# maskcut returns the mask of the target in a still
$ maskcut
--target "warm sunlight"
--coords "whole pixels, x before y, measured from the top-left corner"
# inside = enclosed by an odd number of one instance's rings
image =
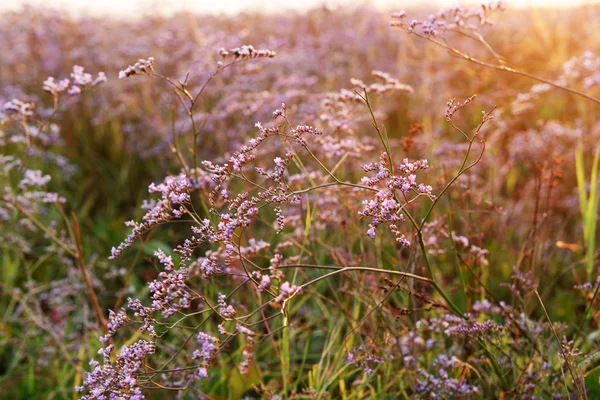
[[[362,4],[370,4],[382,9],[401,9],[415,7],[435,8],[448,7],[456,4],[457,0],[371,0],[367,1],[355,0],[273,0],[269,1],[253,0],[231,0],[227,1],[191,0],[173,0],[169,1],[151,0],[131,0],[127,1],[113,0],[94,1],[90,0],[14,0],[12,1],[0,2],[0,10],[15,10],[21,8],[24,4],[64,9],[75,14],[111,14],[133,16],[140,13],[145,14],[159,12],[168,14],[180,10],[190,10],[203,13],[222,13],[233,14],[241,11],[274,12],[285,10],[305,10],[326,4],[331,7],[344,6],[354,6]],[[563,8],[587,4],[595,4],[599,0],[511,0],[503,2],[511,8],[546,7],[553,7]],[[463,1],[461,5],[477,5],[484,2],[472,1]]]
[[[600,5],[588,0],[519,0],[475,2],[468,0],[173,0],[0,0],[0,400],[339,400],[518,400],[527,399],[598,400],[600,391]]]

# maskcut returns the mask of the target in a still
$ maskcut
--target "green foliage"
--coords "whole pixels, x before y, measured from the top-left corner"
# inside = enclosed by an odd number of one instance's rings
[[[598,206],[600,194],[598,192],[598,170],[600,166],[600,144],[596,148],[593,163],[591,168],[589,181],[586,180],[583,145],[580,144],[575,153],[577,184],[581,214],[583,222],[583,235],[585,246],[585,257],[586,269],[589,279],[593,278],[594,266],[594,261],[596,249],[596,235],[598,216]]]

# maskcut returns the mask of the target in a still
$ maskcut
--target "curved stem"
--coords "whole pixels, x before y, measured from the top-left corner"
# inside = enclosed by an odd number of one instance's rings
[[[600,99],[591,96],[579,91],[531,74],[505,65],[499,65],[490,63],[473,57],[451,46],[433,38],[413,31],[413,33],[419,37],[427,40],[447,50],[452,54],[466,60],[481,66],[483,66],[501,71],[507,72],[526,77],[562,90],[581,97],[600,105]]]

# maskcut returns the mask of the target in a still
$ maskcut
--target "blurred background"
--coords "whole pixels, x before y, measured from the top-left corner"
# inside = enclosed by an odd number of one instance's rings
[[[317,149],[325,153],[334,146],[356,150],[341,139],[377,140],[364,104],[326,106],[360,81],[369,85],[377,81],[371,71],[383,71],[415,90],[372,96],[377,118],[385,126],[398,158],[428,158],[431,166],[426,179],[437,191],[459,167],[467,142],[443,119],[448,97],[462,100],[477,93],[477,99],[457,116],[459,125],[470,130],[480,125],[482,112],[496,107],[494,120],[485,125],[486,153],[479,165],[460,178],[442,201],[428,236],[441,235],[434,266],[443,286],[467,307],[482,299],[488,291],[541,324],[545,321],[536,302],[519,298],[503,283],[517,280],[513,266],[529,267],[552,320],[590,333],[584,352],[597,347],[599,315],[586,325],[578,325],[596,298],[574,287],[590,287],[597,247],[583,245],[581,194],[600,181],[594,178],[577,183],[576,154],[589,177],[600,132],[598,105],[522,76],[482,67],[457,58],[435,44],[390,26],[389,10],[409,9],[408,19],[425,19],[433,11],[455,5],[479,7],[474,1],[308,0],[155,1],[0,0],[0,106],[15,99],[32,104],[34,119],[28,124],[1,108],[0,114],[0,191],[19,194],[21,177],[11,161],[28,153],[27,168],[52,176],[44,190],[65,197],[64,209],[33,202],[31,210],[43,225],[70,241],[67,216],[74,214],[80,223],[81,247],[102,310],[117,309],[128,296],[148,302],[148,284],[158,277],[154,250],[175,248],[190,233],[177,224],[162,226],[115,261],[106,259],[131,230],[123,222],[141,219],[147,208],[148,186],[182,170],[169,144],[176,139],[189,150],[194,126],[167,83],[145,75],[118,80],[119,72],[141,58],[154,57],[156,72],[176,80],[188,78],[188,90],[196,94],[216,69],[219,48],[231,49],[246,44],[277,52],[275,59],[260,59],[222,72],[205,90],[193,122],[201,126],[197,158],[221,162],[257,133],[255,122],[271,123],[273,112],[285,102],[294,124],[314,125],[326,132]],[[0,399],[38,398],[73,399],[73,386],[82,384],[90,360],[97,356],[99,328],[77,263],[20,214],[9,208],[0,222]],[[456,33],[446,37],[454,46],[488,63],[500,62],[600,98],[600,2],[588,0],[507,0],[507,10],[490,15],[494,23],[479,27],[484,43]],[[308,358],[297,368],[300,391],[310,373],[332,382],[332,398],[341,398],[337,381],[344,360],[325,371],[309,369],[321,359],[324,343],[335,343],[334,355],[346,351],[338,339],[355,328],[343,321],[355,312],[356,295],[375,301],[382,294],[379,278],[366,279],[357,273],[339,280],[334,291],[323,281],[303,309],[306,327],[293,337],[292,359]],[[370,265],[398,265],[399,261],[419,259],[397,249],[390,234],[382,245],[360,247],[366,225],[355,209],[335,208],[312,222],[318,248],[342,249],[344,256],[361,247],[360,256]],[[255,364],[265,377],[240,378],[226,361],[201,390],[217,399],[240,398],[262,383],[276,391],[281,380],[271,346],[264,346]],[[76,64],[95,77],[104,72],[108,81],[73,96],[61,94],[60,108],[43,86],[50,76],[56,82],[71,77]],[[454,244],[435,230],[456,232],[487,253],[485,261],[463,249],[461,255],[476,272],[464,280],[455,273]],[[519,343],[506,371],[518,371],[517,364],[542,375],[547,361]],[[391,332],[407,332],[414,316],[400,314],[404,294],[398,291],[392,307],[383,311]],[[339,173],[356,182],[365,174],[357,165],[378,159],[379,146],[365,146],[365,154],[353,155]],[[369,314],[358,334],[380,344],[379,313]],[[539,344],[554,356],[555,376],[560,377],[559,347],[550,333]],[[327,218],[342,215],[354,235],[338,235]],[[183,339],[170,337],[155,360],[166,359]],[[270,243],[278,240],[270,226],[263,226],[256,236]],[[25,127],[37,135],[33,149],[26,153]],[[404,379],[395,366],[384,374],[383,382]],[[523,398],[528,381],[514,383],[513,398]],[[260,155],[265,161],[280,155],[278,146]],[[207,297],[216,299],[219,286],[207,285]],[[189,348],[177,362],[185,366],[194,349]],[[532,374],[531,381],[549,382],[545,376]],[[304,241],[304,227],[295,239],[298,244]],[[532,331],[550,331],[531,322]],[[320,256],[319,262],[328,262],[329,250]],[[342,296],[333,307],[327,297]],[[352,371],[345,378],[349,386],[355,379]],[[117,341],[118,346],[130,337],[122,334]],[[452,213],[452,227],[443,224]],[[174,398],[157,393],[150,398]]]
[[[131,0],[127,1],[111,0],[102,1],[76,0],[54,0],[50,1],[34,0],[18,0],[14,1],[0,2],[0,11],[17,10],[25,5],[49,7],[67,11],[74,14],[109,14],[133,16],[150,13],[158,13],[169,14],[180,11],[189,10],[200,13],[233,14],[244,11],[271,13],[292,10],[300,11],[324,5],[328,7],[355,7],[359,5],[370,5],[384,10],[388,9],[409,8],[430,8],[434,9],[448,7],[458,3],[454,0],[372,0],[368,1],[360,0],[305,0],[301,1],[287,0],[268,1],[254,0],[233,0],[218,2],[203,0],[198,1],[188,0],[172,0],[168,1],[152,0]],[[510,8],[550,7],[555,8],[562,8],[599,3],[595,0],[513,0],[504,2]],[[460,1],[461,6],[478,6],[482,1]]]

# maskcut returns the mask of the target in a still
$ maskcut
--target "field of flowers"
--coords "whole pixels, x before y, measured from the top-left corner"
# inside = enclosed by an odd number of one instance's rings
[[[511,9],[495,2],[480,7],[382,12],[368,6],[279,14],[137,16],[129,19],[73,17],[54,11],[31,9],[2,14],[0,24],[0,399],[600,399],[600,249],[597,230],[600,174],[600,5],[566,9]]]

